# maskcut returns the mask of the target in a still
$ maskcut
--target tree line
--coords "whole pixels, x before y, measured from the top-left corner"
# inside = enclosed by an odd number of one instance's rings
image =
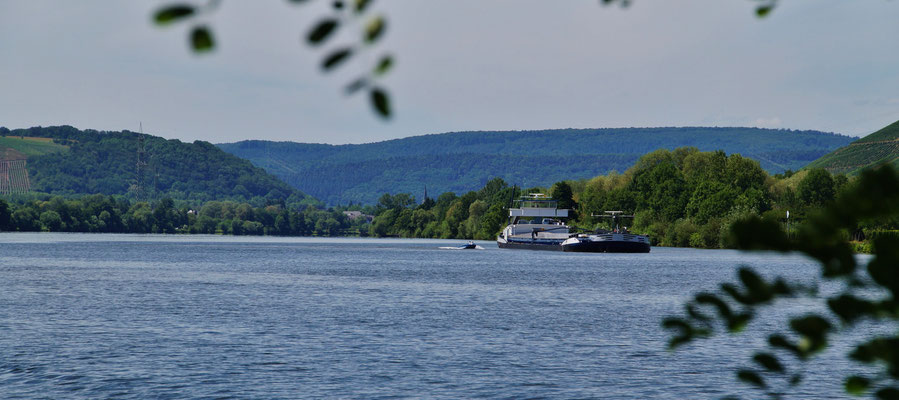
[[[361,218],[354,220],[349,218],[343,213],[348,207],[323,209],[298,203],[290,204],[282,202],[255,206],[247,202],[225,201],[210,201],[194,206],[185,201],[166,198],[150,202],[131,200],[124,196],[111,196],[98,194],[72,198],[60,196],[40,195],[36,198],[10,202],[0,199],[0,231],[35,232],[39,231],[64,232],[198,234],[321,236],[366,235],[368,231],[368,221]]]
[[[424,183],[437,194],[450,191],[460,194],[479,189],[490,179],[497,177],[520,186],[548,185],[561,180],[586,179],[615,170],[623,171],[633,165],[640,156],[659,148],[671,149],[688,144],[707,151],[721,149],[729,154],[736,153],[758,160],[768,173],[780,173],[788,169],[797,169],[852,141],[851,137],[814,131],[794,131],[752,128],[683,127],[669,128],[560,129],[533,131],[487,131],[446,133],[411,137],[374,143],[346,145],[309,144],[288,142],[246,141],[217,145],[221,149],[250,161],[304,192],[330,205],[352,203],[375,204],[381,193],[421,192]]]
[[[568,222],[576,229],[588,231],[606,227],[607,222],[597,216],[608,210],[621,210],[634,213],[635,217],[629,227],[633,231],[649,235],[653,245],[707,248],[733,248],[729,240],[730,227],[736,222],[751,216],[758,216],[781,224],[794,232],[810,214],[835,200],[851,183],[846,175],[833,175],[822,168],[770,175],[756,161],[737,154],[726,155],[723,151],[704,152],[692,147],[682,147],[674,150],[661,149],[642,156],[633,166],[622,173],[614,172],[589,179],[560,181],[549,187],[516,188],[498,178],[489,181],[483,188],[458,196],[451,192],[417,203],[410,194],[383,195],[376,206],[375,217],[370,229],[371,236],[388,236],[475,239],[493,239],[507,223],[507,208],[513,199],[525,193],[543,192],[559,201],[559,207],[574,209],[574,217]],[[868,237],[893,233],[899,224],[897,220],[866,221],[846,234],[847,239],[863,240]]]
[[[7,202],[0,199],[0,230],[19,231],[142,233],[192,233],[240,235],[357,236],[492,240],[508,222],[508,209],[513,200],[526,193],[543,192],[559,201],[559,207],[572,209],[570,224],[575,230],[588,231],[607,227],[608,221],[597,217],[607,210],[622,210],[636,215],[628,228],[632,231],[648,235],[653,245],[706,248],[731,248],[729,231],[736,222],[754,216],[780,223],[785,230],[796,231],[810,214],[835,200],[850,184],[849,178],[819,169],[770,175],[755,161],[736,154],[727,155],[723,151],[703,152],[690,146],[672,150],[658,150],[640,157],[634,165],[622,173],[614,172],[589,179],[560,181],[549,187],[518,188],[497,177],[489,181],[482,188],[459,195],[451,191],[418,202],[410,193],[383,194],[375,205],[353,205],[325,208],[301,198],[256,198],[251,201],[196,201],[166,198],[153,201],[139,201],[124,195],[90,195],[71,197],[42,194]],[[870,251],[862,240],[887,235],[896,235],[899,219],[866,221],[847,233],[845,238],[857,241],[857,250]],[[356,210],[374,217],[370,224],[367,218],[351,219],[342,212]]]

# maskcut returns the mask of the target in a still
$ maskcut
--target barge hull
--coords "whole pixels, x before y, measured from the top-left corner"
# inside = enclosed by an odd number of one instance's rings
[[[583,241],[579,243],[575,244],[562,245],[561,243],[556,244],[518,242],[510,241],[504,242],[498,241],[499,248],[553,251],[576,252],[611,253],[650,253],[650,247],[647,243],[629,242],[587,241]]]
[[[563,251],[570,252],[585,252],[608,253],[650,253],[650,245],[646,243],[634,242],[612,241],[582,241],[582,242],[563,246]]]
[[[498,248],[521,249],[533,250],[554,251],[563,251],[563,247],[561,243],[555,244],[527,243],[528,242],[498,242]]]

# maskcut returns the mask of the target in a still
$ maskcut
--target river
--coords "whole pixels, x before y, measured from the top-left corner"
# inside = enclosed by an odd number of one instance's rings
[[[789,301],[750,325],[745,333],[699,341],[673,353],[665,350],[669,334],[660,327],[662,318],[679,312],[692,294],[734,280],[737,265],[752,265],[766,276],[785,275],[814,284],[818,266],[801,256],[655,247],[650,254],[580,254],[498,249],[493,242],[479,242],[484,250],[445,250],[438,247],[457,245],[463,241],[383,239],[0,233],[0,398],[265,398],[570,398],[661,399],[718,398],[729,394],[758,399],[761,393],[735,381],[735,368],[750,366],[749,356],[764,343],[764,335],[784,327],[784,318],[821,308],[817,301]],[[857,367],[844,360],[845,346],[838,343],[808,366],[805,383],[788,391],[786,398],[842,398],[842,374]]]

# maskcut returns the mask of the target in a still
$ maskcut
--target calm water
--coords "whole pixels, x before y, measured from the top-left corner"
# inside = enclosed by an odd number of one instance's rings
[[[737,264],[752,264],[768,275],[809,276],[818,268],[811,262],[795,256],[745,254],[733,251],[654,248],[650,254],[575,254],[497,249],[494,243],[482,242],[485,250],[454,251],[437,249],[460,241],[345,239],[234,238],[228,237],[59,234],[0,234],[0,398],[671,398],[716,398],[729,394],[760,397],[734,380],[734,367],[748,365],[749,351],[786,316],[818,308],[814,302],[791,302],[786,313],[756,321],[745,334],[704,341],[673,353],[664,350],[669,335],[659,327],[662,317],[678,312],[689,295],[733,278]],[[851,367],[837,350],[820,356],[827,370],[812,365],[805,383],[791,392],[790,398],[840,398],[840,373]],[[726,343],[747,344],[747,351]]]

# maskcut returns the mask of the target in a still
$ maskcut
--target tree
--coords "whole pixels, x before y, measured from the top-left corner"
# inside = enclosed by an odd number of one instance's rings
[[[371,236],[380,237],[387,236],[397,217],[396,209],[390,208],[375,217],[369,229]]]
[[[163,198],[153,210],[153,218],[155,222],[153,231],[156,233],[175,233],[176,228],[181,226],[181,218],[174,206],[174,201],[170,198]]]
[[[377,206],[376,206],[379,212],[385,210],[391,209],[398,210],[405,208],[414,204],[416,199],[407,193],[400,193],[395,195],[391,195],[388,193],[384,193],[379,199]]]
[[[686,206],[686,212],[688,217],[695,217],[697,223],[704,224],[709,221],[709,219],[725,215],[733,205],[735,200],[739,194],[739,192],[722,183],[714,181],[706,181],[699,184],[694,191],[689,201]]]
[[[683,216],[689,195],[686,190],[686,183],[681,172],[672,160],[664,160],[649,165],[646,169],[639,170],[634,176],[632,184],[632,189],[637,192],[637,202],[636,207],[640,209],[651,209],[660,211],[660,216],[668,220],[673,221]]]
[[[125,222],[130,232],[139,233],[151,233],[154,223],[155,223],[153,213],[148,203],[144,202],[137,202],[128,211],[125,216]]]
[[[800,200],[807,205],[814,206],[821,206],[833,200],[835,195],[834,185],[834,181],[830,173],[823,169],[817,168],[811,170],[799,183],[797,187],[798,195]]]
[[[0,231],[9,230],[12,217],[12,213],[10,208],[7,202],[0,198]]]
[[[758,161],[743,157],[739,154],[733,154],[727,158],[724,177],[727,183],[741,191],[749,189],[759,189],[763,187],[768,174],[761,167]]]
[[[802,364],[827,347],[830,337],[849,331],[861,322],[877,325],[868,332],[893,332],[882,337],[872,333],[849,351],[847,357],[853,361],[873,366],[879,373],[841,377],[848,393],[858,395],[871,393],[880,399],[899,399],[899,333],[895,329],[899,316],[899,236],[880,236],[873,241],[874,254],[863,268],[858,264],[852,249],[846,240],[846,232],[864,221],[888,219],[899,215],[899,174],[888,165],[879,169],[864,171],[859,179],[837,199],[809,218],[794,238],[787,237],[777,221],[751,217],[733,225],[732,234],[740,249],[803,253],[821,263],[821,279],[833,282],[840,287],[839,292],[822,300],[817,292],[783,278],[766,279],[747,266],[738,271],[739,283],[722,283],[718,292],[698,293],[685,307],[685,315],[666,319],[662,326],[674,332],[669,345],[674,348],[694,340],[709,337],[719,330],[737,333],[759,313],[791,298],[824,301],[827,313],[812,313],[792,318],[785,332],[769,335],[767,348],[752,355],[754,367],[737,370],[737,378],[776,398],[784,394],[772,389],[770,382],[777,380],[784,381],[789,388],[802,380]],[[783,358],[793,358],[794,362],[782,362]]]
[[[684,160],[683,173],[687,181],[694,185],[709,181],[720,182],[724,181],[724,175],[727,169],[727,155],[721,150],[713,152],[695,152],[687,156]]]
[[[56,232],[61,231],[64,227],[63,221],[58,213],[51,210],[43,212],[40,216],[40,222],[44,230],[52,232]]]
[[[557,201],[558,208],[565,209],[574,209],[577,207],[571,186],[566,181],[561,181],[553,184],[550,190],[550,194],[553,199]]]

